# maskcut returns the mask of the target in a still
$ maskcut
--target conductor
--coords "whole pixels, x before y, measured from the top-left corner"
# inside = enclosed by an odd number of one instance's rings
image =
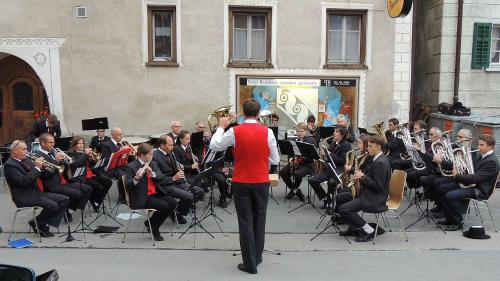
[[[224,129],[231,123],[229,117],[220,118],[218,127],[211,140],[210,148],[217,151],[221,151],[233,145],[234,169],[232,180],[233,195],[238,219],[240,244],[243,262],[237,265],[238,269],[251,274],[257,274],[257,265],[261,263],[265,237],[265,228],[267,205],[270,182],[268,173],[269,165],[278,165],[279,157],[276,144],[276,140],[272,131],[264,125],[258,123],[256,119],[260,111],[260,104],[254,99],[248,99],[243,102],[244,123],[231,128],[224,133]]]

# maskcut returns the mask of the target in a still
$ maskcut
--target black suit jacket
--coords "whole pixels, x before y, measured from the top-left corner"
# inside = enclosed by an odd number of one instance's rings
[[[160,171],[165,177],[163,183],[163,185],[170,185],[174,183],[173,178],[173,177],[177,172],[177,166],[176,168],[174,161],[173,163],[173,158],[170,154],[166,154],[170,157],[167,158],[167,157],[163,152],[158,149],[154,149],[153,156],[152,163],[153,161]]]
[[[74,174],[78,168],[84,168],[83,174],[77,177],[73,177],[68,181],[77,182],[83,182],[86,178],[87,169],[86,165],[88,161],[90,167],[94,164],[91,160],[87,154],[78,152],[69,152],[67,153],[73,160],[72,164],[71,162],[69,166],[71,170],[72,175],[75,175]]]
[[[41,119],[37,121],[36,121],[32,130],[30,134],[32,138],[33,139],[38,138],[42,133],[46,133],[48,132],[48,128],[46,124],[46,119]],[[61,130],[59,120],[56,125],[53,126],[53,130],[52,135],[53,133],[54,138],[59,138],[61,135]]]
[[[102,152],[102,144],[103,143],[111,140],[112,139],[108,136],[104,136],[103,140],[100,144],[98,136],[93,136],[89,145],[90,148],[92,149],[96,148],[94,149],[98,152]]]
[[[20,162],[10,157],[4,164],[4,172],[7,182],[10,187],[13,200],[17,207],[30,207],[39,204],[41,192],[38,187],[36,179],[40,176],[41,172],[37,170],[31,161],[24,161],[31,169],[26,169]]]
[[[365,176],[361,181],[361,188],[360,195],[362,210],[366,212],[380,212],[388,209],[387,208],[386,202],[388,198],[391,173],[391,167],[387,157],[382,153],[377,159],[367,166],[364,172]]]
[[[167,134],[167,135],[171,137],[174,142],[174,145],[178,144],[177,143],[177,137],[174,137],[173,133],[171,132]]]
[[[332,159],[336,167],[336,172],[340,172],[344,170],[344,166],[346,162],[346,153],[351,150],[351,143],[349,143],[344,137],[337,145],[334,141],[330,146],[330,156]]]
[[[480,154],[475,157],[473,161],[474,169],[474,174],[462,175],[458,175],[455,177],[455,181],[467,185],[471,184],[475,184],[474,191],[476,198],[481,199],[486,199],[490,197],[492,193],[494,186],[499,170],[498,160],[497,159],[495,153],[493,153],[483,158],[485,159],[480,159],[481,155]]]
[[[42,171],[40,177],[41,180],[45,191],[53,192],[58,194],[61,190],[61,183],[60,174],[56,171],[52,171],[48,169],[42,169]],[[43,157],[45,161],[49,162],[56,165],[61,165],[61,163],[57,161],[50,156],[40,151],[36,153],[37,158],[38,157]]]
[[[126,176],[125,187],[127,188],[129,195],[129,201],[131,209],[140,209],[145,207],[146,200],[148,196],[147,176],[144,174],[139,181],[135,185],[134,178],[137,172],[142,165],[138,160],[134,160],[126,166]],[[156,176],[153,180],[156,188],[156,192],[161,194],[166,195],[166,193],[161,185],[162,180],[164,180],[164,176],[152,160],[149,165],[152,169],[155,172]]]
[[[181,145],[176,145],[173,152],[175,155],[177,161],[184,166],[184,172],[187,174],[194,174],[198,173],[194,170],[193,170],[192,166],[194,163],[193,157],[189,151],[189,147],[185,150],[183,149]]]

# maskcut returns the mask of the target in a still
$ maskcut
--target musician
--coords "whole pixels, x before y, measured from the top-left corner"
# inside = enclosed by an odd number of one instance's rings
[[[112,154],[128,147],[122,144],[123,136],[123,132],[121,128],[116,127],[111,130],[111,137],[108,141],[104,141],[101,147],[102,151],[101,150],[102,157],[108,161],[110,160]],[[123,183],[121,179],[125,172],[125,166],[106,171],[106,176],[117,180],[117,186],[119,195],[117,203],[125,204],[126,200]],[[129,157],[129,163],[133,158],[134,157]],[[101,169],[98,173],[103,171]]]
[[[435,162],[433,162],[434,155],[431,148],[432,143],[440,140],[442,135],[442,131],[436,127],[432,127],[429,131],[429,141],[425,142],[425,149],[426,153],[422,153],[419,148],[417,143],[416,146],[417,150],[422,159],[425,163],[425,169],[417,170],[413,167],[406,169],[407,176],[406,181],[409,188],[415,189],[421,186],[420,177],[427,175],[438,175],[439,171],[437,166]]]
[[[41,119],[35,122],[34,126],[30,134],[32,140],[39,138],[40,135],[44,133],[48,133],[52,135],[55,139],[59,139],[61,136],[61,132],[60,123],[58,120],[56,115],[52,114],[51,114],[46,118],[48,119]]]
[[[302,178],[312,173],[313,171],[313,159],[308,159],[302,156],[297,157],[292,157],[287,165],[282,168],[279,172],[280,177],[281,177],[290,190],[286,197],[288,199],[292,199],[296,195],[301,201],[305,200],[304,196],[300,189]],[[297,137],[296,141],[304,142],[312,144],[315,144],[315,140],[311,136],[306,136],[307,125],[301,122],[296,125],[296,133]],[[292,183],[292,173],[294,177],[294,181]]]
[[[428,190],[431,198],[430,199],[434,201],[436,206],[430,210],[436,217],[444,216],[441,211],[440,200],[437,200],[438,195],[437,192],[437,188],[441,185],[448,183],[453,182],[453,177],[439,175],[435,175],[421,176],[420,180],[425,190]],[[450,161],[445,161],[441,154],[435,154],[432,161],[437,165],[441,165],[442,169],[450,172],[453,168],[453,163]],[[459,147],[458,142],[463,139],[468,139],[472,138],[472,134],[470,130],[466,129],[460,129],[457,133],[457,142],[452,144],[452,149]]]
[[[171,124],[171,132],[167,134],[174,140],[174,144],[176,144],[178,142],[177,137],[178,139],[178,134],[179,134],[182,128],[182,125],[180,121],[172,121]]]
[[[360,193],[360,197],[348,202],[341,204],[338,209],[341,218],[349,225],[348,229],[339,233],[342,236],[356,236],[356,242],[367,242],[374,238],[375,230],[358,215],[358,211],[371,212],[381,212],[387,209],[386,203],[389,192],[389,186],[391,175],[391,169],[389,161],[382,151],[385,144],[384,139],[380,136],[371,136],[368,141],[368,154],[373,157],[373,162],[366,167],[364,171],[359,170],[355,172],[354,178],[360,181],[361,186]]]
[[[463,214],[467,211],[468,202],[467,198],[487,200],[491,195],[497,178],[499,170],[499,165],[493,149],[496,141],[494,137],[490,135],[481,135],[479,138],[479,152],[473,155],[473,162],[474,174],[459,174],[455,166],[452,173],[454,182],[440,185],[437,190],[443,213],[445,214],[446,219],[437,222],[447,226],[444,230],[451,231],[455,231],[461,229],[463,225]],[[474,184],[474,186],[466,188],[462,188],[459,184],[468,185]]]
[[[204,122],[200,121],[199,121],[195,123],[195,131],[198,132],[203,132],[203,145],[202,147],[197,149],[193,149],[193,152],[198,158],[201,162],[203,160],[208,149],[208,147],[210,143],[210,135],[206,130],[206,126]]]
[[[412,167],[412,161],[410,160],[399,159],[395,159],[391,157],[391,165],[392,169],[406,170],[407,169]],[[413,127],[413,133],[420,132],[424,132],[424,134],[427,130],[427,124],[422,120],[418,120],[414,122]]]
[[[272,126],[278,126],[279,124],[279,116],[275,113],[273,113],[270,115],[271,117]]]
[[[18,208],[25,207],[39,206],[43,208],[42,212],[36,218],[39,229],[40,236],[45,237],[54,236],[49,230],[49,225],[57,228],[69,204],[69,198],[65,195],[48,192],[44,192],[40,190],[36,180],[41,174],[43,167],[43,158],[40,157],[33,161],[27,158],[27,146],[24,141],[16,140],[11,145],[11,155],[4,165],[4,172],[6,180],[10,188],[13,201]],[[29,224],[36,234],[37,232],[35,222],[30,220]]]
[[[68,154],[74,161],[70,164],[70,170],[73,174],[71,178],[67,179],[71,182],[84,183],[92,187],[92,194],[89,200],[90,203],[96,213],[99,211],[99,208],[103,201],[112,184],[112,180],[107,177],[102,173],[94,173],[91,168],[97,162],[91,148],[85,148],[85,143],[84,139],[76,135],[71,142]],[[82,170],[79,176],[75,176],[74,174],[78,169]]]
[[[314,174],[308,181],[315,192],[319,200],[324,200],[324,206],[321,208],[329,208],[332,202],[332,195],[338,183],[336,178],[332,171],[327,167],[322,173]],[[335,168],[336,172],[340,175],[343,171],[346,160],[346,153],[351,150],[351,144],[346,139],[348,132],[346,128],[342,126],[336,126],[333,137],[333,141],[329,148],[329,154],[333,162],[332,166]],[[325,181],[328,181],[328,193],[324,191],[320,184]]]
[[[137,149],[136,159],[128,164],[126,170],[126,187],[128,191],[129,197],[130,208],[137,209],[151,208],[156,210],[150,218],[151,230],[155,241],[163,241],[164,239],[161,235],[159,229],[161,225],[174,210],[177,204],[176,200],[170,196],[166,195],[166,193],[162,188],[161,184],[165,179],[165,175],[162,174],[154,162],[151,161],[153,157],[153,150],[152,146],[146,143],[141,143]],[[144,224],[148,227],[147,220]]]
[[[355,170],[360,170],[362,171],[366,169],[367,165],[368,165],[373,161],[373,157],[369,156],[368,149],[368,145],[369,135],[365,134],[361,134],[357,140],[357,146],[359,151],[359,155],[355,157],[357,158],[357,163],[352,163],[358,165],[357,169],[355,166],[350,166],[347,162],[344,166],[344,174],[350,175],[355,173]],[[352,200],[352,190],[345,190],[346,194],[350,194],[351,195],[349,200],[342,201],[342,199],[339,204],[339,198],[340,194],[337,195],[337,207],[343,203]],[[344,181],[344,188],[348,188],[346,187]]]
[[[192,188],[186,184],[184,171],[180,169],[173,154],[174,146],[173,140],[168,134],[160,136],[158,141],[159,147],[154,150],[152,160],[158,167],[161,173],[165,175],[165,179],[162,184],[166,194],[180,200],[176,210],[177,222],[180,224],[184,224],[188,221],[183,217],[186,216],[192,206],[195,199],[197,201],[203,197],[203,191],[199,191],[200,187],[194,187]]]
[[[320,139],[318,126],[316,126],[316,120],[315,116],[311,114],[306,120],[307,129],[306,132],[308,136],[312,136],[315,140],[315,141],[316,146],[319,142],[319,138]]]
[[[351,126],[350,125],[346,118],[347,117],[343,114],[338,114],[336,117],[337,125],[345,127],[348,131],[348,136],[347,134],[346,140],[351,143],[353,143],[355,140],[354,136],[353,127]]]
[[[101,153],[102,151],[102,144],[105,142],[110,140],[111,139],[110,137],[105,135],[105,129],[97,129],[97,136],[93,136],[90,143],[89,147],[92,149],[96,149],[94,150],[98,153]]]
[[[88,201],[92,194],[92,187],[84,183],[77,183],[71,182],[69,183],[56,171],[48,169],[43,169],[41,172],[40,178],[42,182],[44,191],[46,191],[65,195],[70,198],[68,213],[67,212],[68,218],[71,222],[72,219],[71,212],[79,209],[83,211]],[[55,154],[54,147],[54,137],[48,133],[43,133],[39,138],[41,147],[39,152],[35,153],[37,157],[43,157],[45,161],[56,165],[60,165],[63,163],[64,155],[60,152]],[[69,161],[66,158],[66,163]]]
[[[401,160],[401,154],[406,151],[403,141],[394,134],[399,128],[399,120],[396,118],[392,118],[388,120],[388,130],[385,131],[385,135],[387,140],[387,144],[385,146],[385,150],[390,152],[388,156],[389,161],[396,160]]]
[[[232,179],[233,196],[238,218],[240,242],[243,263],[238,264],[238,269],[253,274],[257,274],[257,267],[262,261],[262,254],[264,247],[266,212],[270,186],[268,173],[269,165],[278,165],[279,159],[275,138],[272,130],[261,124],[257,124],[260,108],[260,104],[254,99],[248,99],[243,102],[243,112],[246,118],[245,122],[224,132],[225,128],[229,126],[229,118],[225,117],[220,119],[219,126],[211,141],[210,148],[217,151],[222,151],[233,145],[234,171]]]

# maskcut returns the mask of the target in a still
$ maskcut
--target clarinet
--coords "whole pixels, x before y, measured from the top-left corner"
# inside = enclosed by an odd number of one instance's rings
[[[184,169],[182,165],[178,162],[175,156],[175,153],[172,151],[171,153],[174,160],[179,171],[181,170],[184,171]],[[184,175],[184,183],[186,187],[187,188],[188,188],[188,184],[185,173]]]

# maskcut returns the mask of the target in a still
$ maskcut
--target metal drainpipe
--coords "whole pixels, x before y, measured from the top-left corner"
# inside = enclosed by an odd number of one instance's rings
[[[455,103],[459,101],[459,92],[460,72],[461,50],[462,37],[463,7],[464,1],[462,0],[458,0],[458,14],[457,19],[456,50],[455,59],[454,86],[454,90],[453,103]]]
[[[411,110],[409,112],[408,120],[412,122],[413,111],[415,110],[414,106],[416,99],[416,87],[415,83],[416,71],[416,59],[417,31],[416,24],[417,26],[418,0],[414,0],[412,6],[413,13],[412,18],[412,36],[411,57],[410,90],[410,106]]]

